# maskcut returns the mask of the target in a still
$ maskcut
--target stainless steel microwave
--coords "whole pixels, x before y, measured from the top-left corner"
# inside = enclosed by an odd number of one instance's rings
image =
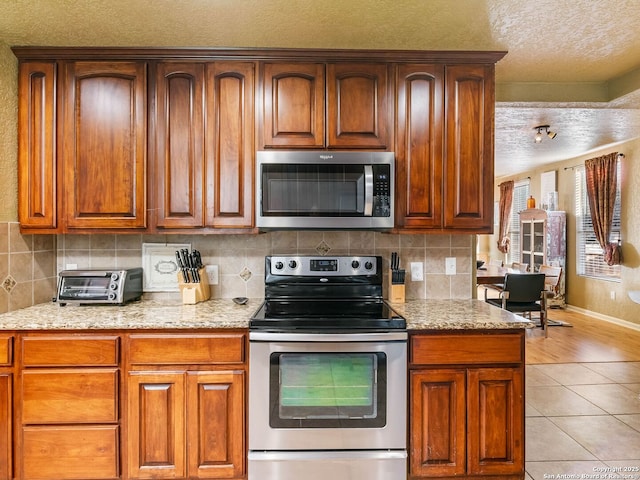
[[[363,229],[382,230],[394,228],[394,172],[395,156],[393,152],[353,151],[272,151],[257,151],[256,162],[256,226],[264,230],[291,229]]]

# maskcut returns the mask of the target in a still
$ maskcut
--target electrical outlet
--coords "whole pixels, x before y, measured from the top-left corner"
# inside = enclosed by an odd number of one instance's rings
[[[610,298],[611,300],[615,300],[616,298],[616,292],[612,290],[611,292],[610,290]]]
[[[445,271],[446,275],[455,275],[456,273],[456,257],[446,257],[445,260]]]
[[[209,285],[216,285],[219,283],[218,266],[219,265],[208,265],[206,266],[205,267],[205,272],[207,276]]]
[[[411,273],[411,281],[424,281],[423,272],[423,263],[421,262],[412,262],[410,263]]]

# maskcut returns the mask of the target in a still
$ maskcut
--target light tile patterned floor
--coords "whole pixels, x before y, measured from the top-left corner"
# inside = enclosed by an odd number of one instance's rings
[[[526,366],[526,466],[527,478],[537,480],[640,480],[640,362],[612,362],[608,363],[583,363],[532,365]]]

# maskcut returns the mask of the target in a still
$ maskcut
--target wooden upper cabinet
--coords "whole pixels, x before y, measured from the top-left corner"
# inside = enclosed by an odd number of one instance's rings
[[[315,147],[320,148],[324,147],[325,77],[325,66],[321,63],[265,63],[263,67],[263,144],[264,148],[279,147]]]
[[[339,148],[363,148],[388,149],[392,147],[389,136],[390,129],[389,125],[390,111],[388,94],[389,88],[389,68],[387,64],[351,63],[327,64],[327,146]]]
[[[147,134],[147,93],[146,62],[79,62],[66,63],[63,90],[62,136],[64,203],[66,227],[70,229],[133,229],[146,227],[146,156]]]
[[[56,80],[57,68],[55,62],[28,62],[19,64],[19,125],[18,178],[19,186],[18,211],[20,226],[27,229],[55,229],[58,225],[57,213],[56,130]]]
[[[254,85],[254,64],[249,62],[178,63],[158,63],[156,75],[156,98],[155,159],[154,163],[157,212],[156,226],[160,228],[252,228],[253,218]]]
[[[205,68],[203,63],[159,63],[157,67],[156,76],[155,177],[157,212],[156,225],[160,227],[198,227],[203,225],[204,141],[204,100]]]
[[[443,129],[443,99],[444,65],[425,65],[407,64],[398,66],[397,77],[397,134],[396,157],[396,225],[400,228],[438,228],[442,227]]]
[[[205,223],[207,227],[222,228],[249,228],[253,226],[254,171],[254,133],[255,113],[254,100],[255,78],[255,64],[251,62],[216,62],[207,65],[206,75],[207,117],[206,146],[206,208]]]
[[[494,65],[456,65],[446,67],[446,98],[445,102],[446,122],[446,146],[444,192],[445,211],[444,218],[444,227],[454,229],[468,229],[478,232],[491,232],[493,220],[493,196],[494,174],[493,152],[494,142],[493,135],[495,94],[494,89]]]

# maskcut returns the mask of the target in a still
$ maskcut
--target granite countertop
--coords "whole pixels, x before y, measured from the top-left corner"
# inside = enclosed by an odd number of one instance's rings
[[[0,330],[114,330],[153,329],[194,329],[247,328],[251,316],[262,303],[262,298],[251,298],[246,305],[237,305],[230,299],[214,299],[194,305],[189,305],[168,301],[146,300],[130,303],[124,306],[83,306],[69,305],[62,307],[55,303],[46,303],[0,315]],[[391,304],[393,309],[406,318],[408,330],[461,330],[531,328],[535,325],[525,319],[478,300],[411,300],[401,304]]]
[[[488,304],[484,301],[472,299],[464,300],[410,300],[405,303],[391,303],[392,308],[407,319],[407,330],[464,330],[487,329],[508,329],[531,328],[536,324],[522,317]]]

